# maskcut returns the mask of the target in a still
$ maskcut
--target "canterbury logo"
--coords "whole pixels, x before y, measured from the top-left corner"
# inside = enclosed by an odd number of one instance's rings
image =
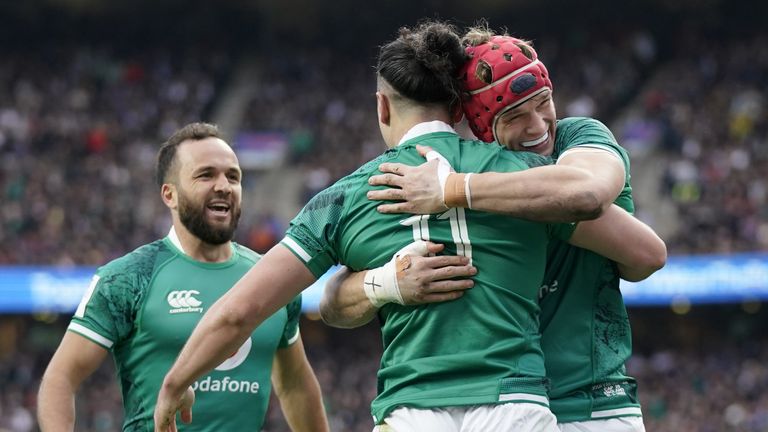
[[[202,308],[199,307],[203,304],[193,296],[201,294],[200,292],[195,290],[181,290],[170,292],[167,297],[167,302],[172,308],[169,313],[192,312],[202,312]]]

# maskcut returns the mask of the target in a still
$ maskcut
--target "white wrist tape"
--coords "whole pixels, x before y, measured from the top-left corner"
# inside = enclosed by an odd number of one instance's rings
[[[454,171],[447,159],[435,150],[432,150],[427,153],[425,157],[429,161],[436,159],[438,160],[438,168],[437,172],[438,176],[438,180],[441,188],[442,194],[443,203],[445,203],[445,192],[446,182],[449,174]]]
[[[388,303],[395,303],[403,305],[404,303],[399,287],[397,278],[398,272],[398,259],[402,256],[408,255],[425,256],[428,254],[427,242],[420,240],[409,244],[395,253],[391,260],[383,266],[367,271],[364,280],[364,292],[374,306],[380,307]]]
[[[400,304],[404,304],[398,285],[395,264],[393,259],[383,266],[367,271],[364,280],[364,288],[366,295],[374,306],[379,307],[392,302]]]
[[[467,173],[464,179],[465,197],[466,195],[467,207],[468,209],[472,209],[471,189],[470,186],[470,179],[473,173]]]

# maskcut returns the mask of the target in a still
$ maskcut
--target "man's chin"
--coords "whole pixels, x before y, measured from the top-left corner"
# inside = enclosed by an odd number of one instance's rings
[[[226,243],[232,240],[233,236],[233,232],[227,232],[217,231],[215,235],[211,235],[206,238],[202,238],[204,242],[214,245],[221,245]]]
[[[212,220],[206,217],[206,232],[204,236],[199,236],[208,243],[218,245],[231,241],[234,236],[235,227],[233,227],[229,219],[223,220],[218,219],[216,220]]]

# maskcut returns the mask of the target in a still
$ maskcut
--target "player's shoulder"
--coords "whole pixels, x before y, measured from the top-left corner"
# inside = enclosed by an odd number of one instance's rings
[[[608,127],[599,120],[587,117],[570,117],[558,120],[557,124],[555,146],[553,156],[557,158],[567,150],[581,146],[603,148],[607,150],[615,152],[623,159],[627,159],[626,150],[622,148]]]
[[[232,242],[233,245],[240,259],[249,262],[250,264],[254,264],[260,260],[262,256],[258,253],[245,246],[235,242]]]
[[[144,296],[145,291],[149,287],[154,273],[164,259],[161,257],[172,257],[173,253],[163,240],[158,240],[142,246],[129,253],[106,264],[98,269],[94,278],[98,291],[104,296],[110,298],[114,302],[119,303],[123,302],[133,304],[139,303]]]
[[[557,120],[557,126],[558,130],[564,129],[577,128],[594,128],[610,132],[609,128],[605,124],[599,120],[594,118],[588,117],[568,117]]]
[[[564,142],[567,144],[589,144],[591,140],[599,143],[608,144],[612,146],[620,147],[612,132],[604,123],[597,119],[588,117],[568,117],[557,121],[556,141]]]
[[[304,207],[304,211],[316,211],[331,208],[341,209],[350,201],[355,201],[350,197],[354,197],[360,194],[364,194],[368,187],[368,178],[374,175],[381,173],[378,168],[382,163],[389,162],[401,162],[398,158],[401,149],[397,148],[387,150],[383,153],[365,163],[350,173],[344,176],[331,185],[316,194]]]
[[[308,207],[314,208],[318,206],[325,207],[330,204],[342,204],[344,200],[344,196],[368,185],[367,180],[370,176],[380,173],[378,170],[379,165],[386,162],[395,162],[399,153],[397,149],[388,149],[387,151],[363,164],[352,172],[344,176],[331,185],[314,196],[308,204]]]
[[[468,149],[471,151],[476,151],[491,154],[501,153],[505,148],[500,144],[495,141],[490,143],[475,139],[460,138],[458,141],[460,145],[463,149]]]
[[[161,238],[150,243],[143,245],[121,257],[111,261],[98,269],[97,274],[101,277],[116,277],[128,275],[143,274],[151,274],[157,263],[158,257],[164,252],[170,252],[169,248]]]
[[[364,163],[358,168],[346,176],[341,178],[338,183],[348,183],[357,181],[362,177],[366,178],[375,172],[378,172],[379,165],[386,162],[396,162],[401,152],[402,148],[399,146],[397,147],[388,149],[376,157]]]

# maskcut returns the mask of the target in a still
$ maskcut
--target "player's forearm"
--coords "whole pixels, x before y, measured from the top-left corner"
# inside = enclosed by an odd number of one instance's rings
[[[294,432],[303,431],[318,431],[323,432],[329,430],[319,383],[307,359],[301,338],[298,338],[294,344],[286,348],[277,349],[273,365],[272,378],[274,391],[279,401],[286,420]]]
[[[320,304],[320,313],[324,322],[331,326],[341,328],[353,328],[361,326],[371,321],[374,317],[378,309],[370,302],[363,289],[365,271],[353,273],[346,267],[342,267],[327,283]]]
[[[638,282],[648,278],[649,277],[658,270],[661,268],[649,266],[643,267],[633,267],[625,265],[621,263],[617,263],[617,267],[619,272],[620,277],[625,280],[631,282]]]
[[[41,382],[40,390],[38,396],[38,407],[37,416],[41,431],[46,432],[70,432],[74,430],[75,418],[75,395],[76,389],[67,379],[57,376],[54,374],[46,373]]]
[[[472,209],[497,213],[543,222],[568,222],[593,219],[599,216],[603,208],[603,204],[589,186],[593,177],[586,171],[579,168],[559,166],[546,166],[513,173],[485,173],[473,174],[470,179],[471,201]]]
[[[324,432],[329,430],[328,423],[322,399],[321,389],[314,374],[308,366],[300,375],[292,379],[295,383],[292,388],[283,389],[279,397],[281,407],[287,422],[293,432]]]
[[[624,229],[627,244],[635,246],[630,251],[627,257],[617,262],[620,276],[625,280],[635,282],[643,280],[647,278],[660,269],[666,264],[667,254],[666,244],[650,227],[635,218],[630,229]]]
[[[588,249],[612,260],[618,264],[622,278],[632,281],[638,281],[646,278],[665,265],[667,256],[666,246],[663,240],[648,226],[616,205],[612,205],[599,219],[580,223],[570,240],[572,245]]]
[[[247,319],[241,307],[232,301],[228,301],[225,296],[213,305],[205,314],[191,335],[174,364],[167,374],[163,383],[163,390],[170,395],[181,397],[185,389],[199,377],[225,360],[230,354],[238,349],[256,326],[251,319]]]

